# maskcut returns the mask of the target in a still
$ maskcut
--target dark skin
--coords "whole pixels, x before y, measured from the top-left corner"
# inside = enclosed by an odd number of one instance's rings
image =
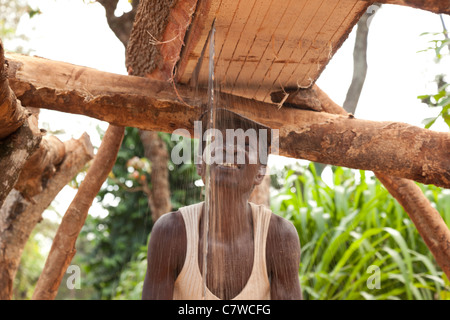
[[[212,187],[215,191],[214,207],[209,218],[207,288],[220,299],[232,299],[243,290],[251,274],[254,259],[253,220],[248,199],[254,187],[262,182],[266,167],[260,164],[248,164],[248,146],[245,145],[246,163],[233,168],[225,167],[215,164],[211,165],[211,173]],[[169,300],[173,299],[174,284],[185,262],[187,245],[185,225],[180,212],[176,211],[162,216],[154,225],[148,248],[148,266],[143,290],[142,299],[160,299]],[[298,268],[300,260],[300,245],[296,229],[286,220],[272,213],[266,243],[266,263],[270,286],[271,299],[276,300],[302,299],[302,295],[298,277]],[[199,225],[199,251],[198,255],[200,271],[202,272],[203,253],[202,249],[203,231],[203,213]],[[206,168],[204,163],[197,168],[203,179]],[[223,275],[220,279],[216,275]]]

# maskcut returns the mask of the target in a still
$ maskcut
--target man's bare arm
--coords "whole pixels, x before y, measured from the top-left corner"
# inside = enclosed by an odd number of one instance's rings
[[[172,212],[164,215],[158,219],[152,230],[148,247],[148,256],[147,258],[148,266],[143,288],[142,299],[147,300],[169,300],[173,299],[174,283],[181,269],[185,259],[186,249],[186,234],[183,220],[179,212]]]
[[[302,295],[299,280],[298,272],[300,260],[300,245],[298,235],[294,226],[288,221],[278,216],[273,215],[271,221],[267,239],[267,243],[266,252],[269,276],[271,284],[271,300],[293,300],[302,299]]]

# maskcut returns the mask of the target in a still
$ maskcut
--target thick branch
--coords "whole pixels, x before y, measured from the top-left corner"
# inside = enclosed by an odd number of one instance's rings
[[[383,174],[377,173],[377,177],[402,206],[408,214],[416,227],[418,231],[435,258],[438,264],[450,279],[450,232],[441,216],[437,210],[433,208],[418,186],[414,182],[410,180],[392,177],[389,177]]]
[[[90,168],[85,178],[81,184],[75,197],[67,210],[57,231],[49,254],[44,267],[33,294],[32,299],[54,299],[58,291],[59,286],[63,276],[76,251],[75,246],[76,240],[87,217],[88,211],[93,201],[114,165],[124,134],[124,128],[110,125],[106,132],[101,145]]]
[[[119,0],[96,0],[105,8],[105,13],[107,20],[109,26],[116,36],[123,44],[126,48],[130,36],[139,1],[135,0],[131,2],[132,6],[132,10],[118,17],[114,14]]]
[[[1,170],[0,181],[0,209],[3,204],[3,202],[16,183],[20,173],[24,165],[28,159],[38,147],[42,137],[41,133],[37,125],[37,121],[34,116],[30,116],[20,128],[6,138],[0,141],[0,166]]]
[[[22,126],[29,115],[29,112],[21,105],[20,101],[16,99],[14,92],[9,88],[8,73],[8,67],[5,61],[3,45],[0,39],[0,141],[17,130],[21,126]]]
[[[26,199],[30,199],[34,196],[42,192],[42,191],[49,179],[53,176],[56,171],[56,166],[60,164],[63,160],[65,155],[65,147],[64,143],[54,136],[44,136],[37,151],[30,157],[24,166],[14,188],[19,191]]]
[[[279,129],[280,155],[358,169],[384,172],[389,175],[407,178],[424,183],[450,188],[450,134],[432,131],[402,123],[390,122],[379,122],[356,119],[350,116],[342,116],[284,107],[280,109],[275,105],[223,94],[220,99],[229,109],[275,129]],[[10,54],[8,58],[10,62],[10,78],[11,86],[23,103],[29,106],[37,106],[72,113],[81,114],[103,120],[115,125],[137,127],[141,129],[168,132],[181,128],[193,131],[194,121],[198,119],[200,111],[188,88],[178,85],[176,93],[171,84],[139,77],[112,74],[59,62]],[[315,87],[319,98],[326,95]],[[185,101],[180,103],[179,97]]]
[[[29,238],[32,231],[41,218],[43,212],[50,204],[63,187],[85,166],[87,162],[93,158],[93,148],[88,135],[84,134],[80,139],[76,140],[72,139],[64,143],[65,149],[65,154],[63,162],[56,167],[56,172],[45,185],[41,193],[37,194],[29,200],[23,198],[19,192],[15,190],[11,191],[5,201],[4,205],[0,210],[0,300],[11,299],[13,291],[13,281],[19,265],[22,253],[26,243]]]

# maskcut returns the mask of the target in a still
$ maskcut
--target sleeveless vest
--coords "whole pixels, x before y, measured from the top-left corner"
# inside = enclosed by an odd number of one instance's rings
[[[173,300],[221,300],[206,288],[206,296],[204,298],[202,278],[198,263],[199,225],[200,216],[202,211],[203,202],[185,207],[179,209],[183,218],[185,224],[187,240],[186,257],[183,267],[175,282]],[[266,262],[266,242],[267,234],[271,217],[271,211],[262,205],[257,205],[250,203],[252,211],[254,231],[254,260],[252,270],[249,278],[246,284],[240,293],[231,300],[270,300],[270,284],[267,273]]]

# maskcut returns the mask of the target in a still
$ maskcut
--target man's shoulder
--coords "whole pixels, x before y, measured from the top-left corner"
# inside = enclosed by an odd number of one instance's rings
[[[283,231],[290,232],[295,232],[296,236],[297,234],[297,232],[295,227],[292,222],[281,216],[273,212],[271,212],[271,225]]]
[[[155,223],[152,229],[152,233],[158,232],[164,233],[170,230],[177,230],[182,227],[184,228],[184,225],[182,216],[180,210],[176,210],[178,211],[175,211],[163,214]]]
[[[293,241],[295,242],[299,241],[298,233],[295,227],[292,222],[272,212],[271,217],[269,228],[268,237],[276,238],[277,239],[281,239],[285,241]]]

